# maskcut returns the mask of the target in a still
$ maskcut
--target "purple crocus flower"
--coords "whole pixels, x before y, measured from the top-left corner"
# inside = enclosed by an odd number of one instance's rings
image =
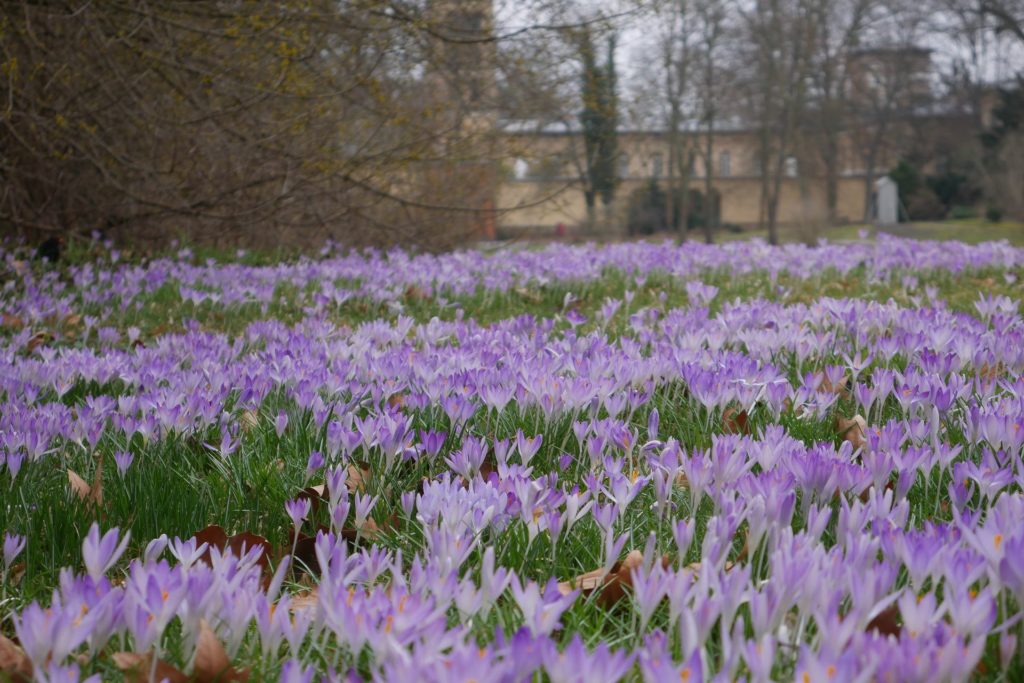
[[[516,447],[523,465],[527,466],[532,458],[539,450],[543,442],[543,435],[539,434],[531,437],[526,437],[521,430],[517,430],[516,439]]]
[[[322,454],[318,451],[313,450],[310,454],[307,463],[305,475],[307,481],[319,470],[324,466],[325,460]]]
[[[315,672],[314,666],[310,665],[303,667],[301,663],[295,659],[291,659],[286,662],[282,668],[279,679],[280,683],[311,683]]]
[[[3,549],[4,572],[7,572],[18,555],[22,552],[26,545],[26,537],[5,532],[4,538]]]
[[[123,476],[131,465],[134,459],[134,455],[128,451],[117,451],[114,455],[115,464],[120,475]]]
[[[545,669],[552,683],[575,683],[583,681],[590,683],[615,683],[625,675],[633,663],[636,655],[627,655],[620,650],[612,652],[604,642],[600,643],[592,652],[588,652],[577,633],[561,654],[551,641],[543,641],[542,657]]]
[[[279,439],[282,437],[288,425],[289,419],[287,414],[284,410],[280,410],[275,420],[275,431]]]
[[[84,561],[88,574],[94,581],[98,581],[117,561],[127,548],[131,532],[126,532],[119,542],[119,529],[115,527],[101,537],[98,524],[93,523],[83,543],[82,552]]]
[[[286,501],[285,506],[286,511],[292,521],[294,529],[297,534],[302,525],[303,521],[308,517],[311,509],[311,500],[307,497]]]
[[[559,619],[577,597],[579,591],[572,591],[564,595],[559,591],[556,580],[552,579],[542,595],[539,585],[531,580],[524,587],[517,577],[513,576],[511,582],[511,589],[513,598],[523,615],[525,625],[534,636],[548,636],[560,625]]]

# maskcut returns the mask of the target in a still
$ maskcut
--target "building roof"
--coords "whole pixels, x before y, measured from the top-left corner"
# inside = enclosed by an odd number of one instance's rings
[[[568,121],[562,120],[552,121],[513,119],[499,121],[498,128],[503,132],[513,134],[552,135],[572,135],[581,133],[582,129],[577,119]],[[726,119],[716,120],[712,129],[717,132],[739,132],[750,130],[750,126],[744,124],[737,116]],[[664,134],[669,131],[665,126],[638,127],[632,126],[619,126],[617,130],[618,134]],[[700,119],[691,119],[681,122],[679,130],[683,132],[695,133],[706,131],[707,127]]]

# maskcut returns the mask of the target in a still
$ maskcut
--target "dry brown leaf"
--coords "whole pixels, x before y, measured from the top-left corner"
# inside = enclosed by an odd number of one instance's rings
[[[269,573],[272,547],[266,539],[250,532],[243,532],[229,537],[224,529],[218,525],[211,525],[194,534],[197,544],[207,543],[209,547],[199,559],[211,565],[211,549],[215,547],[221,551],[228,549],[240,557],[250,549],[259,545],[263,550],[257,562],[261,567],[265,575]]]
[[[21,329],[24,325],[24,321],[19,317],[7,314],[3,314],[0,317],[0,327],[3,327],[15,330]]]
[[[1005,369],[1001,363],[993,365],[986,363],[976,370],[979,377],[988,381],[995,381],[1004,375]]]
[[[296,499],[308,499],[311,505],[310,512],[311,517],[315,516],[319,510],[321,506],[327,502],[329,497],[327,488],[325,484],[308,487],[299,492]]]
[[[889,636],[890,635],[899,636],[901,629],[899,622],[900,614],[899,608],[895,605],[891,605],[885,609],[872,619],[866,627],[866,631],[874,630],[881,635]]]
[[[12,681],[19,683],[31,681],[33,670],[31,662],[23,650],[11,640],[0,634],[0,674],[10,677]]]
[[[531,303],[541,303],[543,298],[539,295],[540,294],[523,287],[521,287],[514,290],[519,296]]]
[[[370,476],[370,468],[368,463],[358,461],[347,466],[347,472],[346,485],[351,492],[362,492],[366,490],[366,485]]]
[[[736,561],[737,563],[745,561],[748,557],[749,553],[749,533],[745,531],[743,543],[736,557]]]
[[[855,450],[864,448],[868,445],[866,436],[867,428],[866,420],[859,414],[848,420],[837,415],[835,421],[835,425],[837,432],[842,439],[851,443]]]
[[[103,504],[103,491],[102,476],[104,460],[104,454],[101,450],[98,455],[96,468],[94,474],[92,483],[90,487],[90,492],[89,501],[98,507]]]
[[[199,635],[197,642],[193,674],[193,679],[199,683],[229,682],[236,681],[247,681],[250,673],[247,669],[238,670],[232,667],[223,645],[205,620],[201,620]]]
[[[381,535],[390,531],[397,527],[399,523],[399,518],[394,514],[379,524],[372,519],[367,519],[360,529],[349,527],[342,528],[341,536],[347,540],[349,544],[354,546],[377,540]]]
[[[26,564],[23,562],[17,562],[10,567],[7,579],[8,583],[13,587],[19,586],[26,572]]]
[[[580,575],[570,581],[565,581],[558,584],[559,591],[565,596],[575,589],[579,589],[584,597],[588,597],[596,590],[600,591],[597,598],[598,604],[606,608],[615,604],[626,595],[626,589],[632,587],[632,571],[643,564],[643,554],[638,550],[632,550],[622,561],[615,564],[606,575],[602,569],[594,570]],[[664,566],[668,565],[669,559],[665,557],[661,559]]]
[[[31,337],[29,339],[26,345],[27,350],[31,352],[48,341],[51,336],[48,332],[41,331],[36,333]]]
[[[197,545],[205,543],[211,548],[215,547],[222,551],[226,545],[228,537],[225,530],[218,525],[211,525],[194,534]],[[207,550],[201,558],[209,563],[209,550]]]
[[[131,683],[149,683],[152,660],[152,653],[118,652],[113,654],[111,658],[117,668],[125,674],[125,680]],[[158,660],[155,670],[155,681],[169,681],[169,683],[189,683],[189,677],[172,665],[162,660]]]
[[[685,566],[685,569],[689,570],[695,574],[699,574],[699,573],[702,568],[702,564],[700,561],[696,561]],[[731,571],[737,564],[731,561],[726,561],[723,567],[726,572]]]
[[[311,572],[320,575],[320,570],[319,560],[316,554],[316,535],[320,532],[329,533],[330,529],[320,524],[309,536],[301,531],[296,535],[293,529],[289,529],[289,550],[292,555],[292,574]]]
[[[823,378],[818,390],[820,392],[836,394],[843,399],[849,398],[849,391],[847,387],[850,383],[850,376],[846,374],[836,383],[832,383],[826,374]]]
[[[101,506],[103,501],[102,480],[102,465],[103,459],[101,454],[98,460],[98,465],[95,473],[92,484],[87,483],[83,478],[71,469],[67,470],[69,485],[73,494],[83,502],[93,505],[97,507]]]
[[[258,413],[252,409],[246,409],[240,414],[239,422],[243,432],[248,432],[257,427],[259,423]]]
[[[78,498],[84,502],[89,500],[92,494],[90,485],[79,475],[71,469],[67,469],[67,474],[71,490]]]
[[[738,411],[734,408],[730,406],[725,409],[722,416],[723,432],[727,434],[750,434],[749,418],[746,410]]]
[[[429,297],[423,289],[415,285],[410,285],[405,292],[405,298],[414,301],[424,301],[429,300]]]
[[[293,596],[290,601],[290,609],[293,612],[305,609],[315,608],[318,603],[318,590],[314,587],[313,589]]]

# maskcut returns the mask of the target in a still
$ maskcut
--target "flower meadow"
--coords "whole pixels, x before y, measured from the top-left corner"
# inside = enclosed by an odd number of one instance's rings
[[[28,249],[8,245],[0,254],[0,677],[16,681],[690,681],[1012,681],[1024,679],[1024,376],[1024,320],[1019,311],[1024,251],[1006,245],[914,242],[883,236],[867,243],[772,247],[761,243],[562,245],[488,253],[350,252],[331,244],[314,256],[277,261],[243,253],[205,257],[187,249],[145,260],[96,241],[82,257],[56,267],[30,260]]]

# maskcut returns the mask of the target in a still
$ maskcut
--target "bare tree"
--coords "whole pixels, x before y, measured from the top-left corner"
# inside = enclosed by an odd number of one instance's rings
[[[0,13],[0,229],[21,232],[88,232],[98,227],[115,236],[160,237],[182,232],[213,241],[312,241],[328,236],[355,241],[417,241],[439,248],[477,232],[502,208],[494,206],[494,169],[502,157],[494,133],[502,98],[497,85],[508,46],[543,35],[554,45],[563,31],[580,23],[570,18],[571,0],[505,0],[513,16],[503,25],[495,25],[491,0],[286,0],[280,3],[164,2],[56,0],[44,3],[4,2]],[[550,68],[550,59],[516,65],[520,73]]]
[[[687,225],[691,152],[686,138],[681,135],[680,127],[683,123],[685,100],[688,93],[692,56],[687,0],[675,0],[658,9],[665,14],[663,26],[667,27],[660,39],[661,64],[664,74],[664,98],[668,109],[665,124],[668,147],[664,225],[666,230],[673,229],[678,210],[680,236],[685,239]],[[677,197],[680,205],[676,206]]]
[[[758,159],[761,182],[761,224],[767,228],[770,243],[778,243],[778,209],[786,161],[791,152],[807,102],[816,26],[809,0],[758,0],[751,9],[744,11],[743,34],[748,47],[748,69],[743,87],[748,104],[749,114],[758,132]]]
[[[841,165],[841,138],[850,122],[851,106],[849,99],[851,53],[861,47],[872,13],[878,0],[811,0],[810,7],[812,19],[816,24],[811,73],[812,84],[810,116],[817,134],[818,148],[824,172],[827,219],[831,225],[837,222],[838,187]]]
[[[727,26],[725,8],[721,0],[697,0],[696,13],[699,24],[699,57],[701,76],[697,92],[701,110],[701,120],[704,130],[704,180],[705,186],[703,214],[705,241],[710,244],[719,218],[714,196],[712,179],[717,165],[713,157],[715,131],[719,114],[719,101],[723,92],[730,85],[725,79],[725,73],[721,66],[721,49],[728,46],[725,42]]]

